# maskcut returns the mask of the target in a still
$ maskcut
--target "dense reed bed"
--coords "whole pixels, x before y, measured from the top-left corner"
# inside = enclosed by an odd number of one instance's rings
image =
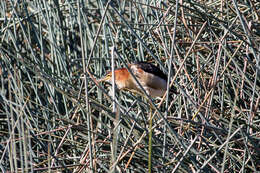
[[[0,95],[0,171],[5,172],[256,172],[260,171],[260,71],[260,2],[256,0],[242,1],[232,0],[228,1],[218,0],[191,1],[187,0],[173,1],[135,1],[131,0],[113,1],[73,1],[57,0],[49,1],[41,0],[37,1],[29,0],[18,1],[2,0],[0,4]],[[129,62],[146,61],[156,64],[168,77],[170,85],[175,88],[176,94],[168,93],[161,99],[153,99],[154,107],[142,96],[118,90],[113,98],[107,84],[96,82],[112,67],[125,67]],[[149,140],[149,132],[153,137]]]

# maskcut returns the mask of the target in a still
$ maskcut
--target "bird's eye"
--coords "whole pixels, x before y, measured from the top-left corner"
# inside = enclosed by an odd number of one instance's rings
[[[107,78],[111,78],[112,74],[107,74],[106,78],[107,76]]]

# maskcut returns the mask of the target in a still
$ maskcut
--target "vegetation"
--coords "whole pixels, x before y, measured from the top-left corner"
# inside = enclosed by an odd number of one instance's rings
[[[64,1],[26,0],[20,1],[2,0],[0,4],[0,95],[0,171],[8,172],[149,172],[260,172],[260,71],[260,4],[259,0],[201,1],[182,0],[178,1],[142,1],[124,0],[120,1],[110,0]],[[146,61],[154,63],[168,75],[169,85],[175,89],[176,93],[168,93],[161,99],[145,99],[139,95],[124,91],[111,92],[108,85],[96,82],[112,67],[123,67],[134,61]],[[148,134],[152,134],[150,141]]]

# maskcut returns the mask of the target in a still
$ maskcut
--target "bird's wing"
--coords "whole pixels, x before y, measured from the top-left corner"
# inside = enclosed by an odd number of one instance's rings
[[[156,66],[146,63],[142,64],[134,64],[130,66],[130,68],[135,76],[136,76],[142,86],[145,87],[145,86],[150,87],[154,89],[159,89],[163,90],[166,88],[167,84],[167,83],[164,77],[163,78],[160,76],[163,74]],[[159,72],[161,75],[158,75]]]
[[[161,78],[167,81],[167,76],[156,66],[150,63],[146,62],[139,62],[134,64],[136,65],[136,66],[146,72],[152,74]]]

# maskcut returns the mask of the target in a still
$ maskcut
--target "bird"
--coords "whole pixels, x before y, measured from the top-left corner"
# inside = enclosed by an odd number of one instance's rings
[[[160,70],[160,68],[151,63],[141,61],[143,62],[138,62],[130,64],[127,65],[140,84],[139,85],[129,71],[128,68],[119,68],[114,70],[115,79],[115,83],[118,89],[121,90],[125,90],[136,93],[143,94],[143,90],[145,91],[147,95],[153,98],[160,97],[162,97],[165,93],[167,89],[167,75]],[[112,85],[112,72],[110,71],[104,77],[99,80],[99,82],[108,82]],[[144,89],[139,86],[141,85]]]

